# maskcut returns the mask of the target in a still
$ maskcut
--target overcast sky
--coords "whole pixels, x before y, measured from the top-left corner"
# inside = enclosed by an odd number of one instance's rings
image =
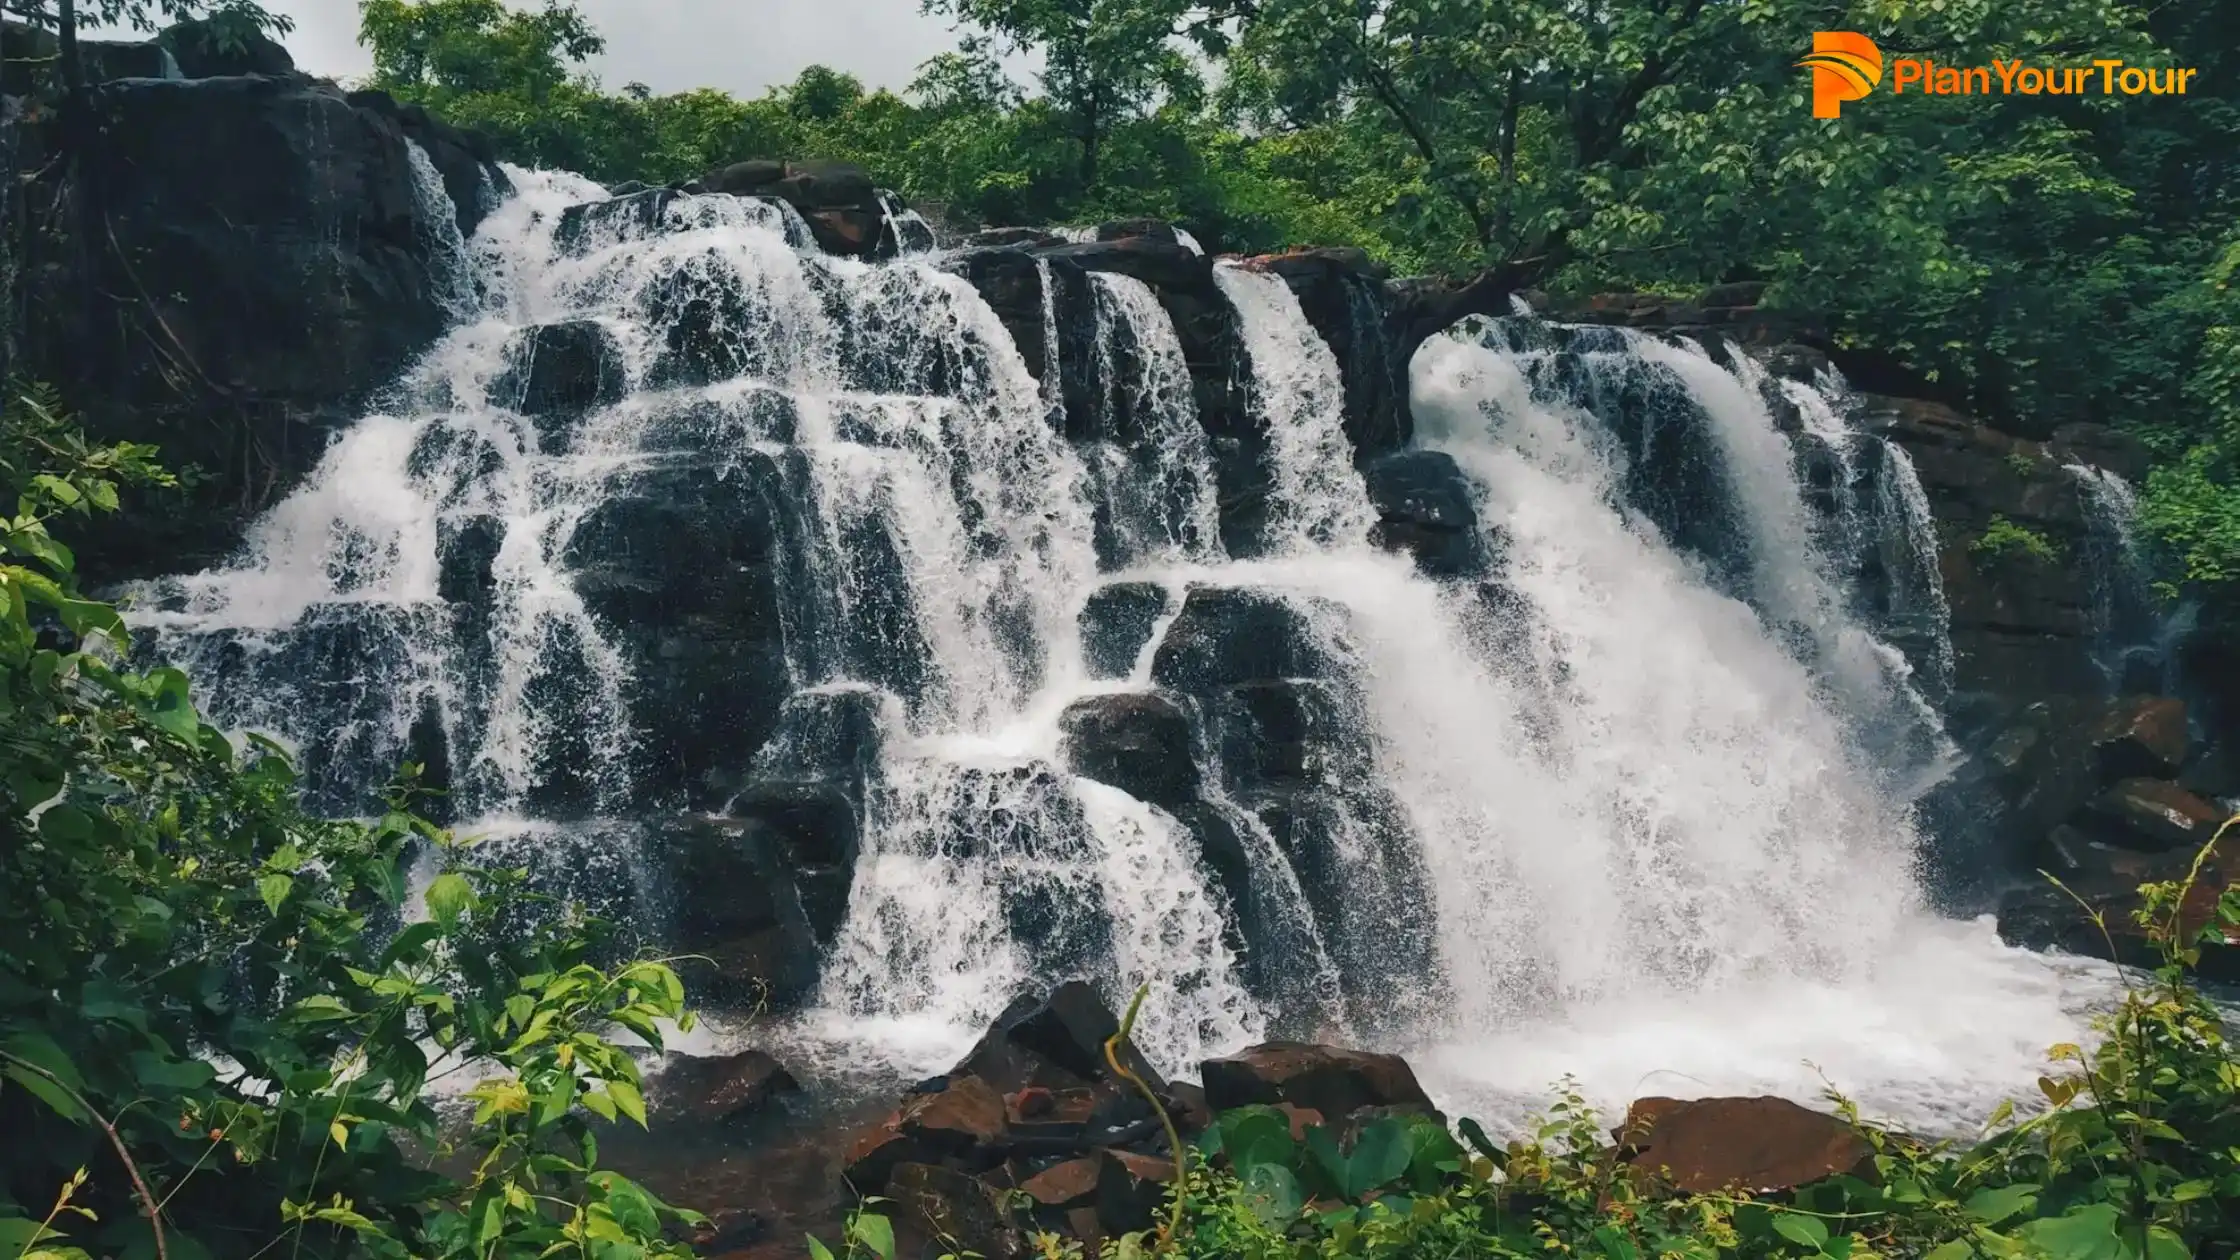
[[[954,46],[954,37],[943,21],[920,15],[918,0],[579,0],[579,6],[607,41],[607,53],[590,66],[610,89],[638,80],[663,93],[708,86],[752,96],[773,84],[791,81],[804,66],[820,62],[853,74],[872,87],[903,88],[925,58]],[[297,29],[284,40],[301,69],[342,78],[370,71],[369,54],[357,44],[357,0],[261,0],[267,9],[293,17]],[[508,0],[516,8],[541,0]]]

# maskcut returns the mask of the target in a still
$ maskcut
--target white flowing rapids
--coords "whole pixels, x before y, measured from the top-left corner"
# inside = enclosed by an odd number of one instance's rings
[[[743,1031],[802,1056],[925,1074],[943,1069],[1019,992],[1086,975],[1116,1003],[1147,982],[1144,1047],[1169,1072],[1274,1033],[1362,1040],[1411,1051],[1450,1108],[1514,1120],[1568,1072],[1600,1104],[1649,1093],[1848,1091],[1874,1113],[1938,1131],[1968,1124],[2030,1079],[2044,1045],[2076,1037],[2100,973],[2004,948],[1986,924],[1939,921],[1924,908],[1911,803],[1947,751],[1927,702],[1951,677],[1926,503],[1903,455],[1847,431],[1838,384],[1772,383],[1747,357],[1608,335],[1566,352],[1527,348],[1546,326],[1471,324],[1428,342],[1413,362],[1414,446],[1459,468],[1491,563],[1483,578],[1435,580],[1372,541],[1381,519],[1344,425],[1342,367],[1280,277],[1223,263],[1213,273],[1238,320],[1266,512],[1250,557],[1225,550],[1221,468],[1176,328],[1152,289],[1101,273],[1085,285],[1091,380],[1068,389],[1052,266],[1041,264],[1043,354],[1031,370],[994,308],[922,240],[886,264],[823,258],[792,211],[750,200],[699,196],[562,232],[562,211],[604,193],[573,177],[511,171],[517,191],[463,242],[431,167],[422,180],[430,254],[457,263],[455,326],[219,569],[147,585],[135,613],[161,652],[193,667],[224,721],[274,732],[301,750],[316,801],[347,812],[436,730],[465,823],[581,885],[604,869],[624,910],[646,900],[642,752],[675,719],[641,697],[630,627],[587,596],[582,547],[625,488],[678,463],[772,484],[780,686],[809,699],[871,698],[881,735],[844,905],[805,1010]],[[1060,715],[1083,698],[1177,689],[1168,673],[1191,592],[1259,610],[1290,671],[1182,699],[1203,745],[1193,808],[1172,811],[1070,771]],[[620,383],[562,440],[522,413],[522,330],[562,324],[617,347]],[[1724,550],[1685,545],[1634,499],[1664,468],[1666,429],[1621,436],[1621,409],[1652,393],[1692,428],[1707,466],[1679,500],[1734,523]],[[1213,725],[1241,695],[1303,704],[1316,744],[1275,793]],[[1090,668],[1082,613],[1098,592],[1121,583],[1165,597],[1130,668]],[[1774,409],[1784,397],[1856,492],[1832,521],[1815,512]],[[1845,576],[1868,547],[1896,577],[1884,622],[1863,617]],[[487,548],[487,613],[464,614],[452,560],[470,539]],[[1217,877],[1212,835],[1229,836],[1236,869]],[[1096,416],[1066,418],[1067,397],[1093,398]]]

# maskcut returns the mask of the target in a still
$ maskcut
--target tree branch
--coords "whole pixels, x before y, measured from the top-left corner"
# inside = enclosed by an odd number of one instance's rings
[[[104,1131],[129,1175],[152,1229],[157,1260],[169,1260],[166,1241],[160,1218],[160,1208],[115,1127],[81,1095],[47,1069],[5,1051],[0,1051],[0,1057],[47,1080],[78,1104]]]

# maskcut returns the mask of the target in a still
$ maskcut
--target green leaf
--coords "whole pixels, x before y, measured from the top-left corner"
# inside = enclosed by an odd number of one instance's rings
[[[199,1090],[209,1085],[216,1077],[215,1069],[209,1064],[198,1059],[174,1059],[146,1052],[135,1052],[130,1058],[135,1079],[143,1085],[182,1091]]]
[[[2121,1260],[2126,1250],[2117,1232],[2120,1221],[2120,1210],[2112,1204],[2099,1203],[2073,1208],[2063,1216],[2032,1221],[2021,1226],[2015,1232],[2034,1247],[2044,1252],[2048,1260]]]
[[[2040,1187],[2033,1183],[2020,1183],[2011,1186],[1979,1190],[1967,1200],[1964,1209],[1969,1215],[1989,1225],[1997,1225],[2034,1208]]]
[[[1829,1231],[1825,1223],[1816,1217],[1792,1212],[1780,1212],[1771,1219],[1771,1227],[1785,1238],[1815,1253],[1821,1251],[1829,1236]]]
[[[617,1079],[607,1081],[606,1089],[620,1112],[643,1128],[647,1127],[646,1113],[641,1091],[634,1083]]]
[[[809,1252],[813,1260],[835,1260],[834,1255],[828,1246],[812,1235],[805,1235],[806,1241]]]
[[[1316,1169],[1326,1179],[1330,1192],[1343,1195],[1347,1179],[1347,1159],[1340,1150],[1333,1132],[1328,1126],[1317,1125],[1307,1128],[1304,1137],[1306,1147]]]
[[[57,1237],[56,1231],[41,1226],[40,1222],[21,1218],[0,1218],[0,1257],[12,1257],[24,1255],[36,1242]]]
[[[72,805],[59,803],[39,814],[38,828],[42,837],[58,844],[79,844],[88,841],[93,836],[93,821],[84,811]]]
[[[82,1110],[66,1091],[47,1078],[18,1064],[10,1063],[0,1066],[0,1075],[18,1084],[66,1119],[79,1123],[85,1118]]]
[[[474,891],[465,876],[456,872],[447,872],[436,877],[430,884],[425,896],[426,905],[432,918],[446,930],[456,927],[462,915],[472,910],[475,902]]]
[[[294,886],[294,879],[289,875],[273,873],[260,876],[256,882],[257,892],[268,911],[276,916]]]
[[[1261,1163],[1253,1166],[1244,1178],[1243,1202],[1262,1223],[1273,1229],[1282,1229],[1298,1218],[1306,1199],[1290,1168],[1275,1163]]]
[[[1390,1184],[1407,1172],[1411,1156],[1408,1121],[1394,1116],[1386,1116],[1372,1123],[1361,1132],[1347,1163],[1346,1197],[1358,1200],[1371,1191]]]
[[[851,1221],[850,1229],[855,1238],[869,1248],[882,1260],[893,1260],[895,1253],[895,1239],[891,1222],[885,1216],[860,1211]]]

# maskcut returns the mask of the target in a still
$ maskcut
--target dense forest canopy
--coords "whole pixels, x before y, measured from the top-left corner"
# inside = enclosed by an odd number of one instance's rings
[[[1500,265],[1551,291],[1692,290],[1727,280],[1765,280],[1770,302],[1826,314],[1845,343],[1899,360],[1968,406],[2044,432],[2073,419],[2115,423],[2145,436],[2163,462],[2148,493],[2148,522],[2172,548],[2173,574],[2218,591],[2240,578],[2240,418],[2231,392],[2240,352],[2230,280],[2240,182],[2228,139],[2240,125],[2240,14],[2230,7],[2115,0],[1868,0],[1815,4],[1703,0],[1626,4],[1546,0],[935,0],[927,8],[959,22],[960,50],[933,58],[899,95],[819,65],[755,100],[705,89],[660,96],[635,83],[613,92],[577,68],[602,42],[572,5],[513,11],[495,0],[365,0],[363,29],[380,86],[492,134],[513,161],[573,168],[607,180],[681,181],[748,156],[853,159],[908,196],[988,224],[1072,222],[1141,214],[1175,219],[1219,249],[1251,251],[1310,244],[1357,245],[1400,269],[1463,273]],[[1858,29],[1887,50],[1953,65],[2086,65],[2097,59],[2197,70],[2183,96],[1877,93],[1833,120],[1813,119],[1802,55],[1825,29]],[[1032,84],[1012,82],[1000,58],[1019,51],[1041,66]]]

